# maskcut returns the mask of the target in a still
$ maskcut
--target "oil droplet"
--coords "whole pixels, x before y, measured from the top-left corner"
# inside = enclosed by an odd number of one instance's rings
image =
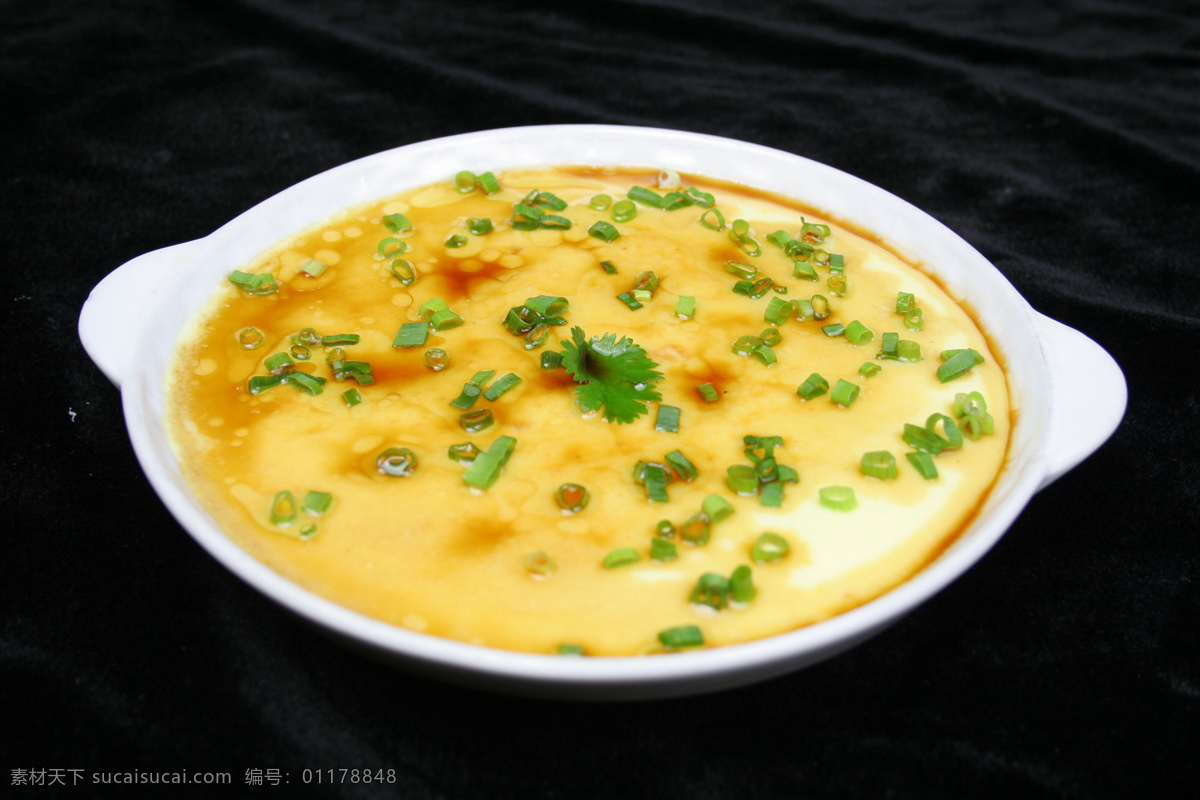
[[[211,427],[217,428],[222,426],[225,424],[225,420],[220,417],[213,417],[208,420],[207,424]]]
[[[363,231],[357,227],[350,227],[344,230],[344,234],[349,238],[357,238],[363,235]]]
[[[194,374],[198,376],[206,376],[214,373],[217,369],[218,365],[216,360],[211,358],[202,358],[194,369]]]
[[[418,614],[409,614],[404,616],[401,621],[404,626],[412,630],[423,632],[428,628],[428,624],[425,618]]]
[[[338,241],[342,238],[342,234],[339,231],[327,230],[322,235],[322,240],[329,242],[334,242]]]

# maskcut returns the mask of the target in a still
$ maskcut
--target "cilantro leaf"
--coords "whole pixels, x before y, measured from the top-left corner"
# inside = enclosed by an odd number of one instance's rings
[[[661,400],[661,395],[654,388],[654,384],[663,378],[662,374],[654,370],[658,365],[647,357],[645,350],[626,337],[618,339],[615,334],[607,333],[602,337],[585,338],[585,332],[578,325],[572,329],[572,341],[562,340],[563,367],[580,385],[575,388],[576,401],[584,411],[596,411],[603,408],[603,418],[610,422],[629,423],[647,412],[646,402]]]

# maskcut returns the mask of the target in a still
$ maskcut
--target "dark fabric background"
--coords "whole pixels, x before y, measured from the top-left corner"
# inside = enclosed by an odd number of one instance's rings
[[[1200,3],[1120,0],[764,3],[751,0],[615,0],[560,3],[434,1],[130,0],[109,3],[0,1],[0,160],[7,404],[2,481],[6,523],[0,560],[0,780],[7,797],[140,796],[88,786],[10,787],[18,770],[211,770],[232,772],[233,790],[158,791],[157,796],[316,796],[434,798],[747,798],[1184,797],[1200,787],[1200,664],[1198,358],[1200,351]],[[142,252],[199,237],[289,184],[350,159],[432,137],[494,127],[563,122],[653,125],[734,137],[808,156],[864,178],[929,211],[988,256],[1037,309],[1089,334],[1118,358],[1130,385],[1125,423],[1096,455],[1036,497],[999,545],[961,580],[883,635],[827,663],[760,685],[693,699],[608,705],[536,701],[484,694],[397,672],[329,642],[239,582],[199,549],[163,508],[141,475],[124,431],[118,392],[88,360],[77,339],[76,320],[90,289],[111,270]],[[393,785],[303,786],[304,769],[395,769]],[[287,772],[288,786],[247,786],[249,769]]]

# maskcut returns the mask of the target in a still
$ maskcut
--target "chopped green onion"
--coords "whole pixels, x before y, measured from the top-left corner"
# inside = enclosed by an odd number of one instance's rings
[[[666,488],[672,479],[667,466],[647,463],[644,468],[643,481],[648,501],[667,503],[669,499]]]
[[[266,341],[265,335],[258,329],[254,327],[246,327],[239,330],[235,335],[237,341],[239,346],[246,350],[254,350],[263,346]]]
[[[360,340],[359,334],[336,334],[321,337],[320,342],[324,347],[329,347],[358,344]]]
[[[696,298],[693,296],[680,296],[677,300],[674,314],[682,320],[690,320],[695,318]]]
[[[709,403],[717,402],[719,398],[719,394],[715,387],[712,383],[706,383],[696,386],[696,391],[704,402]]]
[[[485,400],[494,401],[507,392],[514,388],[522,382],[522,379],[514,373],[508,373],[499,379],[489,388],[484,393]]]
[[[302,329],[292,336],[291,340],[293,344],[300,344],[312,347],[322,344],[323,340],[320,334],[313,328],[307,327]]]
[[[733,344],[731,350],[736,355],[747,357],[753,355],[756,349],[766,345],[760,337],[745,335],[737,339]]]
[[[914,362],[922,360],[921,350],[918,342],[902,339],[896,343],[896,359],[905,362]]]
[[[959,378],[966,374],[975,366],[984,362],[983,356],[973,349],[967,349],[944,351],[941,355],[944,361],[938,368],[936,373],[940,382],[944,383]]]
[[[601,219],[588,228],[588,234],[607,243],[610,243],[620,236],[619,231],[610,223]]]
[[[338,360],[329,363],[336,381],[341,382],[352,378],[361,386],[369,385],[375,383],[370,364],[362,361]]]
[[[712,207],[716,201],[712,194],[702,191],[693,186],[686,189],[686,194],[691,197],[693,204],[707,209]]]
[[[876,363],[868,361],[863,363],[858,370],[858,374],[864,378],[868,378],[872,377],[880,372],[882,368]]]
[[[803,400],[811,400],[826,393],[829,389],[829,384],[822,376],[814,372],[799,386],[797,393]]]
[[[661,208],[663,204],[663,198],[657,193],[652,190],[636,185],[631,187],[626,196],[631,200],[653,208]]]
[[[911,293],[901,291],[897,293],[897,298],[895,308],[896,313],[903,315],[907,314],[910,310],[916,307],[915,296]]]
[[[837,297],[845,297],[849,289],[849,282],[843,275],[832,275],[827,279],[826,284],[831,294]]]
[[[642,308],[643,306],[631,292],[623,292],[616,297],[627,306],[631,310],[636,310]]]
[[[986,400],[980,392],[976,391],[968,393],[956,392],[952,406],[952,410],[955,417],[961,417],[965,415],[981,415],[987,412],[987,407]]]
[[[429,325],[436,331],[445,331],[465,324],[465,319],[450,309],[436,311],[430,319]]]
[[[450,405],[456,408],[467,410],[471,409],[483,391],[480,386],[472,383],[465,383],[459,396],[449,402]]]
[[[844,256],[841,254],[829,254],[828,265],[831,274],[835,274],[839,275],[844,274],[845,263],[844,262]]]
[[[290,353],[296,360],[305,361],[309,359],[311,354],[310,348],[304,345],[297,344],[291,346]]]
[[[777,357],[773,350],[764,342],[761,346],[755,348],[752,354],[757,360],[765,366],[769,367],[778,361]]]
[[[462,170],[455,175],[454,182],[455,189],[461,193],[470,193],[475,189],[477,181],[477,177],[473,172],[466,170]]]
[[[451,249],[459,248],[467,244],[469,240],[464,236],[460,234],[453,234],[444,243],[444,247]]]
[[[585,655],[584,649],[580,645],[572,643],[560,643],[556,649],[556,655],[571,657],[577,656],[581,657]]]
[[[810,300],[813,310],[813,318],[817,320],[821,320],[826,318],[830,315],[831,311],[828,301],[823,295],[818,294],[811,297]]]
[[[264,366],[272,375],[277,375],[289,369],[294,368],[295,364],[290,355],[285,352],[280,352],[268,356],[264,361]]]
[[[926,480],[934,479],[938,477],[938,472],[935,461],[929,453],[921,451],[910,451],[905,454],[907,459],[916,471]]]
[[[656,525],[655,535],[660,538],[665,539],[673,539],[676,534],[676,529],[673,523],[666,519],[659,521]]]
[[[874,333],[857,319],[851,322],[846,326],[845,333],[846,338],[856,345],[861,345],[865,344],[873,339]]]
[[[352,407],[361,403],[362,402],[362,398],[361,394],[357,388],[352,388],[343,392],[341,396],[349,407]]]
[[[840,323],[833,323],[828,325],[822,326],[822,330],[825,335],[832,338],[842,335],[845,331],[845,326]]]
[[[741,496],[752,496],[757,493],[759,485],[759,476],[754,467],[742,464],[728,466],[726,482],[730,489]]]
[[[279,287],[272,273],[264,273],[260,274],[244,272],[240,270],[233,270],[227,279],[238,288],[256,295],[266,295],[277,291]]]
[[[630,547],[619,547],[609,552],[604,558],[602,564],[605,569],[613,569],[631,565],[639,561],[640,557],[636,550]]]
[[[609,260],[601,262],[601,265],[604,270],[606,274],[617,274],[618,270],[616,266]]]
[[[715,207],[709,207],[701,216],[698,221],[704,227],[716,231],[721,231],[725,229],[725,220],[721,211]]]
[[[939,421],[942,425],[943,435],[941,436],[946,442],[944,449],[957,449],[962,446],[963,438],[955,421],[944,414],[934,413],[927,418],[925,428],[936,435]]]
[[[682,540],[694,546],[703,546],[708,543],[711,533],[711,519],[706,513],[700,512],[688,518],[680,527],[680,535]]]
[[[756,540],[751,551],[751,557],[755,563],[770,563],[778,561],[787,556],[790,551],[790,545],[784,537],[776,533],[770,532],[764,532]]]
[[[556,351],[546,351],[541,356],[540,367],[545,370],[555,369],[561,367],[563,363],[563,357],[561,353]]]
[[[718,523],[729,517],[734,513],[734,509],[724,498],[717,494],[711,493],[702,501],[701,508],[702,512],[713,524]]]
[[[248,390],[251,395],[257,395],[269,389],[279,385],[285,382],[287,377],[285,373],[281,373],[277,375],[268,375],[264,376],[260,375],[251,376],[248,382]]]
[[[290,371],[285,374],[287,383],[304,392],[314,396],[322,393],[325,379],[297,371]]]
[[[725,263],[726,271],[744,280],[752,280],[757,276],[758,270],[756,266],[748,263],[734,260],[730,260]]]
[[[423,360],[424,366],[434,372],[440,372],[450,366],[450,357],[447,351],[441,348],[431,348],[423,353]]]
[[[865,452],[861,458],[860,471],[867,476],[887,480],[894,479],[898,473],[894,456],[888,450]]]
[[[585,509],[590,500],[590,493],[584,486],[572,483],[564,483],[558,487],[555,497],[558,504],[562,510],[571,513],[577,513]]]
[[[484,490],[488,489],[495,481],[513,453],[517,443],[514,438],[502,435],[498,437],[489,447],[487,451],[479,454],[463,475],[463,482],[471,487]]]
[[[407,252],[409,250],[407,243],[397,238],[389,237],[380,241],[377,246],[377,253],[385,258],[398,256]]]
[[[779,297],[773,297],[769,302],[764,313],[764,320],[774,325],[782,325],[789,319],[794,309],[791,303]]]
[[[472,463],[482,452],[474,443],[470,442],[452,445],[448,449],[448,456],[451,460],[468,464]]]
[[[656,417],[655,426],[656,431],[676,433],[679,431],[679,426],[681,410],[677,407],[663,404],[660,404]]]
[[[831,395],[831,401],[843,407],[848,407],[853,404],[860,392],[860,387],[843,379],[838,379],[833,388]]]
[[[638,212],[635,204],[629,200],[618,200],[612,207],[612,217],[615,222],[626,222],[631,221],[636,218]]]
[[[822,242],[824,238],[830,235],[831,230],[828,225],[816,223],[809,223],[802,218],[803,225],[799,234],[800,238],[812,244],[818,244]]]
[[[325,264],[318,260],[314,259],[309,259],[301,269],[302,272],[310,277],[318,277],[324,273],[328,268]]]
[[[663,168],[657,177],[657,184],[659,188],[671,190],[680,188],[682,184],[681,178],[678,172],[668,168]]]
[[[497,179],[493,173],[489,171],[479,174],[477,178],[479,186],[484,190],[486,194],[490,195],[500,190],[500,185]]]
[[[653,538],[650,544],[650,558],[655,561],[666,562],[675,560],[677,557],[677,548],[675,543],[663,538]]]
[[[698,476],[699,472],[693,463],[679,450],[674,450],[666,455],[664,459],[669,466],[678,474],[680,478],[686,482],[690,482]]]
[[[946,447],[947,442],[935,433],[924,427],[905,423],[901,439],[915,449],[923,451],[935,456],[941,453]]]
[[[471,378],[469,382],[481,388],[485,387],[495,374],[495,370],[482,370],[475,373]]]
[[[698,605],[705,605],[718,610],[723,608],[728,604],[729,587],[729,580],[723,576],[715,573],[704,573],[698,580],[689,597],[689,602]]]
[[[820,488],[818,493],[820,505],[838,511],[850,511],[857,507],[856,497],[852,488],[843,486],[830,486]]]
[[[588,204],[591,209],[598,211],[603,211],[609,208],[612,204],[612,196],[602,193],[592,197]]]
[[[553,214],[544,214],[539,220],[540,227],[548,229],[561,230],[571,229],[572,223],[568,218]]]
[[[390,270],[393,276],[397,278],[403,286],[408,286],[412,284],[417,280],[418,274],[413,264],[403,259],[398,258],[393,260],[390,266]]]
[[[405,215],[397,213],[398,214],[387,215],[381,218],[384,224],[392,233],[407,231],[412,229],[412,225],[409,219]]]
[[[732,573],[729,580],[729,594],[732,601],[738,603],[749,603],[755,598],[757,591],[753,583],[751,567],[744,565],[740,565]]]
[[[536,551],[525,556],[523,560],[523,566],[526,573],[534,578],[545,578],[557,571],[558,567],[556,563],[548,554],[543,551]]]
[[[699,647],[704,645],[704,638],[700,629],[694,625],[684,625],[663,630],[658,633],[658,640],[664,646],[671,649],[676,649],[688,647]]]
[[[797,320],[803,322],[814,319],[815,315],[814,308],[810,300],[802,299],[797,299],[790,301],[795,310],[794,313]]]
[[[784,486],[781,482],[772,482],[763,484],[759,496],[759,501],[761,505],[769,507],[781,507],[784,493]]]
[[[494,414],[490,408],[484,408],[465,412],[459,416],[459,422],[462,428],[468,433],[474,434],[483,431],[490,427],[495,423]]]
[[[272,500],[270,508],[270,519],[273,524],[280,526],[290,526],[295,520],[297,512],[294,496],[290,491],[285,490],[276,493]]]
[[[772,348],[779,344],[782,338],[780,331],[775,328],[769,328],[763,330],[759,337],[767,347]],[[785,304],[790,312],[791,305]]]
[[[660,207],[666,211],[671,211],[692,206],[694,203],[691,197],[683,192],[677,191],[672,191],[665,195],[662,200]]]
[[[899,334],[894,332],[886,332],[882,334],[880,350],[876,357],[879,359],[890,359],[894,360],[898,358],[898,354]]]
[[[448,304],[442,298],[434,297],[419,307],[417,313],[419,318],[425,320],[429,320],[435,313],[449,309]]]
[[[905,315],[904,323],[906,327],[917,332],[923,330],[923,311],[919,308],[914,308]]]
[[[328,512],[332,504],[333,499],[332,494],[324,492],[310,490],[307,492],[301,505],[302,510],[311,515],[318,516]]]
[[[795,261],[793,265],[793,277],[804,280],[813,281],[820,280],[812,264],[806,261]]]
[[[484,235],[493,231],[495,227],[491,218],[482,218],[472,217],[467,220],[467,227],[471,234],[476,235]]]
[[[422,346],[426,344],[429,333],[429,327],[427,323],[423,322],[403,323],[402,324],[392,344],[393,347],[405,347]]]
[[[414,472],[418,464],[418,459],[411,449],[404,447],[392,447],[381,452],[376,459],[377,470],[384,475],[394,477],[407,477]]]

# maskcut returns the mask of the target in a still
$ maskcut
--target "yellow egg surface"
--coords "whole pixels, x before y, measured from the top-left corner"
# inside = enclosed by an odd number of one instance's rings
[[[250,265],[229,264],[230,278],[186,335],[168,379],[169,423],[177,455],[196,494],[234,541],[263,563],[318,595],[368,616],[423,633],[504,649],[551,654],[566,645],[592,656],[619,656],[748,641],[809,625],[870,601],[913,575],[951,543],[976,512],[1005,464],[1012,417],[1003,365],[972,317],[924,271],[870,237],[789,199],[667,171],[555,167],[447,179],[347,213],[288,239]],[[829,388],[806,399],[797,391],[820,380]],[[865,453],[884,464],[879,477],[863,466]]]

